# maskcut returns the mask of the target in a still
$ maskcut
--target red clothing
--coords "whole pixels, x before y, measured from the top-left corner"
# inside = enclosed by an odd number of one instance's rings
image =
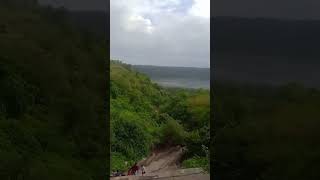
[[[134,175],[135,173],[135,172],[139,170],[139,167],[136,165],[135,165],[129,169],[128,174],[129,175]]]

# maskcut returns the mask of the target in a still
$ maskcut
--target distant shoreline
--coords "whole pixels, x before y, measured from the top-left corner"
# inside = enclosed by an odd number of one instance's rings
[[[208,68],[186,67],[176,67],[154,66],[146,65],[148,66],[141,65],[137,65],[139,66],[134,65],[133,68],[139,72],[147,75],[153,81],[161,86],[168,87],[180,88],[195,89],[210,89],[210,69]]]
[[[156,80],[152,79],[153,82],[156,83],[161,86],[168,87],[179,88],[196,89],[205,89],[209,90],[210,88],[210,81],[196,81],[198,80],[186,82],[189,79],[158,79]]]

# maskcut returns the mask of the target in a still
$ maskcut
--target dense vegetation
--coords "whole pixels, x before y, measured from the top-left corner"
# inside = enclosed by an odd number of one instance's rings
[[[214,161],[213,167],[214,171],[213,175],[215,179],[242,180],[274,180],[287,179],[294,180],[306,179],[311,180],[320,179],[319,167],[320,153],[320,146],[318,142],[320,119],[319,104],[320,100],[319,81],[319,42],[320,36],[317,32],[320,28],[320,20],[309,20],[305,19],[297,20],[258,18],[226,17],[214,17],[213,20],[215,25],[213,38],[215,42],[214,63],[214,80],[219,81],[213,84],[215,94],[213,104],[214,118],[212,131],[215,135],[212,149]],[[286,85],[290,80],[305,85],[290,84]],[[253,85],[244,85],[244,82],[249,82]],[[238,83],[238,84],[225,81],[230,80]],[[261,86],[266,83],[272,86]],[[319,89],[312,89],[308,87],[316,87]]]
[[[148,155],[155,148],[159,148],[164,146],[181,145],[186,145],[188,150],[183,165],[187,167],[202,167],[208,170],[209,164],[208,156],[209,156],[208,148],[209,144],[209,120],[210,104],[209,91],[205,90],[166,89],[155,84],[145,75],[134,70],[130,65],[122,63],[118,61],[111,61],[111,67],[110,98],[111,110],[110,114],[111,118],[111,170],[126,170],[135,161],[140,160]],[[127,166],[124,161],[128,162]]]
[[[319,137],[320,113],[319,109],[320,101],[320,91],[316,89],[311,89],[295,84],[290,84],[279,87],[275,87],[244,85],[227,83],[222,84],[217,82],[214,87],[215,98],[214,99],[214,130],[212,131],[214,136],[214,146],[212,147],[214,162],[214,171],[213,176],[217,179],[242,180],[281,180],[285,179],[296,180],[304,179],[315,180],[320,178],[319,168],[320,152]]]
[[[106,177],[106,144],[107,140],[105,103],[106,89],[106,46],[104,42],[91,38],[89,34],[83,33],[68,25],[62,11],[46,8],[39,8],[34,1],[20,0],[0,1],[0,147],[0,179],[51,180],[75,179],[79,180],[102,179]]]

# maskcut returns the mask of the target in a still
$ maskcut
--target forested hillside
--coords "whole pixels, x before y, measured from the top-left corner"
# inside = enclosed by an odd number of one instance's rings
[[[111,160],[111,170],[125,170],[136,161],[140,160],[148,155],[152,150],[166,146],[181,145],[185,145],[188,150],[186,155],[182,164],[187,167],[202,167],[208,170],[209,156],[208,148],[209,144],[209,120],[210,104],[209,91],[203,90],[171,89],[165,89],[151,82],[150,78],[134,70],[130,65],[122,63],[118,61],[111,61],[111,69],[110,96],[111,110],[110,114],[111,120],[111,151],[112,155]],[[124,161],[128,162],[127,167]]]
[[[296,180],[304,179],[315,180],[320,178],[318,170],[320,157],[319,133],[320,119],[320,90],[307,88],[297,84],[290,84],[277,87],[225,83],[215,82],[214,89],[214,128],[212,132],[214,136],[213,156],[214,160],[214,178],[219,179],[242,180],[254,180],[258,179],[267,180],[281,180],[285,179]]]
[[[106,92],[106,46],[104,41],[97,40],[89,35],[71,27],[65,19],[63,11],[47,8],[41,8],[33,1],[0,1],[0,160],[0,179],[20,179],[31,180],[42,179],[51,180],[75,179],[79,180],[100,179],[106,177],[106,144],[107,140],[105,102]]]

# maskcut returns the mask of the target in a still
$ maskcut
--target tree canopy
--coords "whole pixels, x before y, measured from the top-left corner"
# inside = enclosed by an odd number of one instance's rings
[[[158,148],[162,146],[185,145],[188,147],[188,152],[185,158],[186,163],[182,164],[188,167],[202,167],[208,170],[209,162],[206,151],[203,151],[202,145],[208,148],[209,142],[209,120],[210,104],[209,91],[205,90],[169,89],[160,86],[154,83],[145,75],[134,70],[129,64],[125,64],[120,61],[111,61],[110,85],[111,123],[111,170],[124,170],[134,162],[140,160],[148,155],[154,148]],[[124,165],[125,161],[129,162],[127,166]]]
[[[35,4],[21,8],[20,1],[2,1],[0,9],[0,160],[0,179],[62,179],[76,179],[80,180],[101,179],[106,176],[106,148],[107,136],[105,104],[106,90],[106,49],[105,42],[98,41],[73,27],[61,18],[62,12],[51,9],[41,8]]]

